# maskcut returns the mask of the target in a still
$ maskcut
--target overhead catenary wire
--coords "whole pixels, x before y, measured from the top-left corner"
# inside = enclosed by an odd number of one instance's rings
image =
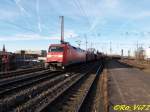
[[[87,21],[89,25],[90,27],[91,25],[91,24],[89,20],[89,18],[86,12],[82,6],[79,0],[73,0],[75,4],[78,8],[83,16],[85,16]]]
[[[19,25],[15,23],[9,21],[3,20],[0,21],[3,22],[17,27],[18,28],[31,32],[37,33],[37,31],[35,31],[32,29],[27,28],[21,25]],[[8,1],[7,0],[4,2],[7,2],[9,4],[14,4],[14,2],[17,6],[17,7],[21,8],[18,6],[17,2],[18,3],[16,0],[14,0],[10,1],[12,0]],[[27,23],[28,25],[32,22],[27,21],[27,19],[24,20],[26,20],[25,23]],[[28,15],[27,17],[29,17]],[[20,5],[21,4],[19,4],[19,5]],[[22,6],[21,5],[21,7],[22,7]],[[20,9],[20,10],[21,10],[22,9]]]
[[[35,33],[36,33],[38,32],[31,29],[25,27],[21,25],[19,25],[15,23],[8,21],[0,21],[11,25],[12,25],[16,27],[24,30],[27,31]]]

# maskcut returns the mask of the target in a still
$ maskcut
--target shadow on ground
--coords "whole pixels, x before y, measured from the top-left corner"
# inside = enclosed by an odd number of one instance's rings
[[[133,66],[128,65],[124,63],[118,61],[120,60],[117,59],[108,59],[110,60],[106,60],[106,62],[105,62],[108,69],[112,69],[123,68],[133,68]]]

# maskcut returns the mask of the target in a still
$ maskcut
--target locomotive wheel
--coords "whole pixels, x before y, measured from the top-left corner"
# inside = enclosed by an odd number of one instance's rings
[[[61,68],[62,70],[66,70],[67,68],[67,66],[62,66]]]
[[[57,70],[55,66],[49,66],[49,69],[52,71],[56,71]]]
[[[49,63],[45,63],[45,69],[48,69],[49,65]]]

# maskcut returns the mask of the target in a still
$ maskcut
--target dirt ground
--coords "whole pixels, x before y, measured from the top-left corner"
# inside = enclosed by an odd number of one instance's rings
[[[120,59],[122,60],[118,60],[121,62],[127,64],[136,68],[138,68],[145,72],[150,73],[150,61],[143,61],[137,60],[133,59],[135,60],[131,59],[133,60],[129,59]]]

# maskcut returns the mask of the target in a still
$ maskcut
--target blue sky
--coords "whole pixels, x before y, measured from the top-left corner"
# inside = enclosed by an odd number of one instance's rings
[[[75,41],[81,40],[81,48],[85,49],[85,36],[87,37],[88,43],[88,47],[94,47],[100,51],[102,51],[106,53],[110,53],[110,44],[112,47],[112,53],[120,53],[122,48],[127,53],[128,50],[134,51],[136,47],[137,42],[142,46],[146,48],[150,45],[150,6],[149,8],[150,2],[149,0],[1,0],[0,3],[0,50],[4,43],[8,51],[13,51],[21,49],[30,49],[32,50],[47,49],[49,44],[54,43],[58,43],[60,38],[60,21],[59,16],[64,16],[65,20],[65,40],[70,42],[72,45],[77,46],[77,42]]]

